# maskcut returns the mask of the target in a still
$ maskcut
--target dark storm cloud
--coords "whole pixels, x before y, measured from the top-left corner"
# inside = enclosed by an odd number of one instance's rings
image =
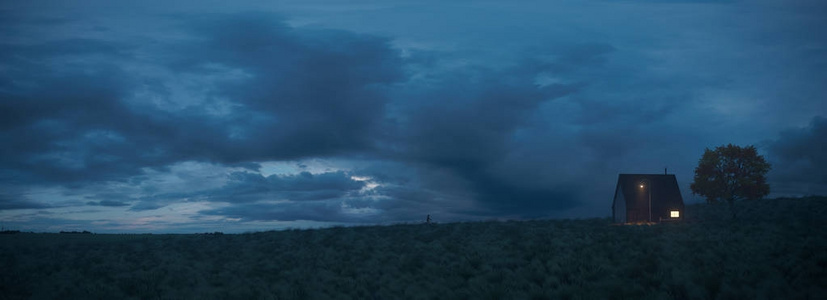
[[[386,132],[392,142],[386,153],[417,167],[432,169],[432,173],[449,173],[456,185],[424,181],[422,188],[448,194],[461,195],[478,200],[481,206],[475,214],[494,215],[540,216],[554,210],[566,209],[578,205],[581,196],[575,191],[580,187],[562,183],[549,176],[530,172],[532,168],[524,168],[526,161],[514,156],[526,149],[538,148],[545,144],[540,136],[521,137],[521,130],[541,126],[548,120],[539,112],[541,105],[580,91],[589,82],[553,83],[539,86],[535,79],[542,74],[558,74],[600,64],[615,48],[605,44],[589,44],[568,51],[553,63],[531,60],[511,67],[500,69],[473,67],[442,74],[419,83],[413,83],[410,94],[403,95],[390,109],[395,113]],[[550,131],[557,131],[561,128],[544,128]],[[545,163],[541,160],[527,163]],[[418,194],[426,198],[428,193]],[[564,143],[558,140],[551,143]],[[558,157],[552,160],[566,159]]]
[[[208,200],[213,201],[233,203],[253,202],[261,200],[280,200],[307,201],[322,200],[343,197],[364,187],[365,182],[353,180],[348,174],[340,171],[317,174],[312,174],[306,171],[295,175],[271,175],[266,177],[257,173],[235,172],[229,175],[229,182],[222,188],[205,193]]]
[[[815,117],[807,127],[798,129],[791,129],[784,131],[778,139],[769,143],[768,149],[773,167],[772,175],[775,180],[784,183],[817,184],[823,187],[827,185],[827,118],[821,117]]]
[[[204,210],[198,213],[205,215],[216,215],[232,218],[239,218],[245,221],[287,221],[306,220],[328,222],[368,222],[378,220],[375,216],[368,217],[352,210],[367,209],[372,207],[375,201],[369,199],[358,193],[366,184],[362,181],[356,181],[344,172],[332,172],[317,174],[304,172],[294,175],[273,175],[265,177],[258,174],[243,172],[229,174],[230,180],[224,187],[204,193],[209,201],[225,202],[233,205],[224,208]],[[260,202],[263,200],[270,200],[270,202]]]
[[[383,116],[386,99],[382,92],[383,86],[401,80],[401,60],[385,39],[331,30],[291,30],[268,15],[246,14],[228,18],[208,18],[195,21],[194,32],[206,38],[203,44],[188,45],[199,50],[197,56],[188,56],[169,62],[171,66],[196,72],[206,63],[217,63],[242,68],[253,75],[251,79],[218,88],[217,94],[235,100],[250,113],[238,115],[240,123],[242,118],[262,119],[259,124],[242,127],[241,140],[250,141],[236,152],[225,153],[224,161],[259,159],[287,159],[311,156],[326,156],[370,149],[373,128]],[[267,112],[263,116],[256,112]]]
[[[572,48],[553,64],[533,60],[507,68],[495,69],[477,66],[440,74],[405,89],[393,103],[391,116],[386,115],[388,85],[402,80],[406,62],[417,66],[419,60],[404,61],[385,39],[340,31],[295,29],[266,13],[181,18],[181,26],[194,38],[163,42],[151,48],[89,39],[71,39],[26,45],[7,45],[2,52],[13,67],[3,75],[22,79],[2,91],[4,110],[3,139],[14,146],[4,150],[3,172],[9,177],[62,182],[120,179],[140,173],[147,167],[162,170],[171,163],[190,160],[209,161],[239,166],[257,161],[358,154],[402,161],[405,168],[424,168],[425,173],[447,172],[457,186],[445,182],[421,181],[429,193],[407,193],[400,206],[419,207],[414,201],[430,202],[426,198],[408,199],[430,194],[442,199],[462,196],[477,199],[489,214],[539,215],[548,210],[570,208],[578,202],[574,188],[537,183],[543,180],[522,180],[524,169],[504,167],[506,157],[522,146],[513,140],[517,130],[526,126],[541,104],[579,91],[581,83],[538,85],[534,81],[541,72],[564,72],[601,64],[614,47],[604,44],[590,44]],[[290,178],[270,177],[236,172],[228,185],[205,194],[168,194],[144,196],[130,208],[134,210],[152,210],[182,199],[245,203],[280,197],[297,201],[333,199],[364,185],[346,178],[340,186],[326,186],[324,174],[303,190],[297,188],[309,173]],[[237,79],[216,83],[201,105],[169,110],[128,96],[136,90],[147,90],[163,98],[171,93],[165,82],[126,72],[107,60],[75,63],[65,57],[105,57],[131,63],[134,51],[147,51],[175,74],[219,75],[233,69],[241,72]],[[125,205],[133,201],[98,200],[89,205]],[[223,104],[229,108],[217,115],[204,108]],[[384,202],[384,211],[404,211]],[[36,72],[22,68],[33,60]],[[385,190],[393,197],[403,189]],[[50,72],[56,65],[65,66],[60,72]]]
[[[29,209],[35,209],[48,208],[49,206],[42,203],[35,202],[28,199],[24,195],[6,194],[0,194],[0,211],[6,210]]]
[[[128,206],[136,200],[132,195],[127,192],[117,191],[103,191],[98,188],[92,188],[94,194],[85,196],[82,198],[89,200],[85,204],[92,206],[121,207]],[[85,193],[86,191],[80,192]]]
[[[184,25],[195,38],[179,41],[159,41],[159,45],[130,45],[93,39],[70,39],[24,44],[2,44],[0,54],[3,61],[1,99],[0,138],[5,146],[0,161],[3,178],[18,180],[64,182],[120,179],[140,173],[144,167],[161,168],[172,163],[190,160],[250,165],[255,161],[333,155],[362,151],[371,147],[371,131],[382,116],[385,102],[381,87],[400,79],[400,60],[384,39],[338,31],[294,30],[269,14],[241,14],[243,15],[182,18]],[[126,72],[121,65],[142,62],[126,53],[145,51],[150,58],[164,62],[176,75],[217,75],[234,70],[244,73],[246,79],[216,83],[202,105],[186,106],[182,109],[163,109],[144,99],[132,99],[136,91],[147,90],[162,98],[169,97],[169,85],[144,75]],[[216,104],[228,107],[221,115],[210,111]]]
[[[123,138],[110,125],[127,123],[134,119],[125,107],[117,102],[117,98],[123,95],[123,83],[120,79],[127,75],[108,66],[93,69],[77,70],[65,70],[64,74],[51,72],[44,68],[30,69],[26,71],[41,71],[41,75],[28,82],[24,76],[18,85],[0,91],[2,118],[0,125],[0,138],[4,143],[0,160],[5,177],[58,180],[73,180],[79,177],[101,178],[96,173],[113,173],[125,167],[137,167],[122,157],[132,154],[123,142]]]
[[[340,189],[329,189],[317,184],[313,189],[296,193],[287,188],[274,186],[272,180],[280,177],[265,178],[257,174],[234,173],[231,183],[220,190],[212,192],[210,200],[237,203],[251,203],[203,212],[238,217],[249,211],[251,219],[272,218],[293,218],[286,215],[305,208],[310,211],[331,213],[324,221],[349,221],[356,217],[341,212],[332,199],[346,198],[350,202],[359,201],[367,208],[382,211],[382,217],[373,216],[374,220],[403,220],[418,219],[422,213],[438,212],[448,220],[484,216],[541,217],[552,211],[571,208],[579,205],[583,195],[578,191],[583,185],[555,180],[560,174],[538,170],[553,168],[554,161],[577,157],[573,152],[557,157],[551,152],[531,157],[519,157],[522,152],[558,148],[558,141],[538,142],[536,136],[518,137],[518,131],[544,122],[544,116],[536,113],[542,104],[577,92],[584,86],[583,82],[541,85],[535,83],[538,74],[550,72],[572,72],[578,69],[601,64],[615,48],[605,44],[591,44],[572,48],[553,64],[534,60],[502,69],[495,69],[477,66],[441,73],[411,84],[394,94],[394,101],[388,105],[389,115],[375,132],[379,147],[368,153],[382,159],[398,162],[360,170],[382,185],[368,195],[343,194]],[[254,202],[263,199],[326,199],[330,201],[311,204],[262,204]],[[375,201],[374,196],[384,197],[387,201]],[[475,205],[459,204],[470,199]]]

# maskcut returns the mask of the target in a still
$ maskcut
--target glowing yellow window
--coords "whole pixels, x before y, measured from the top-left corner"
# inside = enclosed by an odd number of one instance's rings
[[[679,218],[680,216],[680,212],[677,210],[674,210],[670,211],[670,217],[673,218]]]

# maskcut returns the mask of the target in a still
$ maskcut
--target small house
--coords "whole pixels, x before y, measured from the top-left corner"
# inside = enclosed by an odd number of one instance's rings
[[[613,219],[615,223],[633,223],[673,221],[682,220],[684,216],[684,204],[675,175],[671,174],[619,174],[618,180],[612,205]]]

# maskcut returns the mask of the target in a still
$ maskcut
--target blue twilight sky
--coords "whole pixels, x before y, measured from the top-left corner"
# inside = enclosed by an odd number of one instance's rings
[[[2,1],[0,5],[0,222],[6,228],[37,231],[88,230],[98,232],[236,232],[282,228],[423,221],[428,213],[438,222],[471,220],[608,216],[618,173],[662,173],[665,166],[678,177],[686,202],[701,201],[689,191],[693,170],[704,149],[726,144],[753,145],[774,165],[769,177],[773,196],[827,194],[827,2],[819,0],[769,1],[262,1]]]

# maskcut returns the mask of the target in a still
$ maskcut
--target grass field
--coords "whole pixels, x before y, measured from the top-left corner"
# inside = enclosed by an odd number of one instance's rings
[[[216,235],[129,235],[25,233],[0,235],[0,299],[398,299],[825,299],[827,292],[827,198],[813,197],[796,199],[771,199],[738,204],[738,219],[733,221],[726,206],[688,205],[685,223],[648,226],[613,226],[608,219],[457,223],[354,227]]]

